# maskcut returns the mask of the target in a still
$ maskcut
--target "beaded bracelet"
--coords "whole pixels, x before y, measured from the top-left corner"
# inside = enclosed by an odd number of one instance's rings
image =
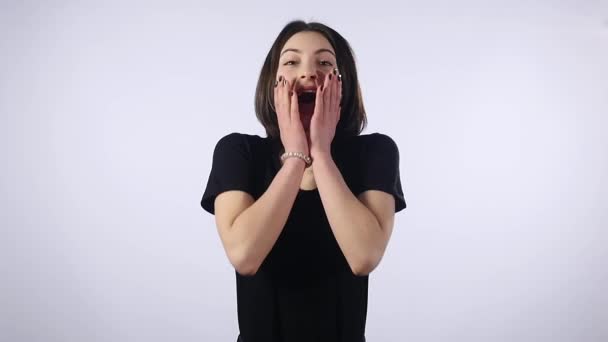
[[[286,152],[281,155],[281,160],[283,161],[288,158],[292,157],[296,157],[301,159],[305,161],[306,165],[310,166],[312,162],[311,158],[305,155],[301,152]]]

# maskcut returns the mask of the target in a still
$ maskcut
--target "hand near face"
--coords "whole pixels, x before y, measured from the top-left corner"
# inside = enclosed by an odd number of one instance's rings
[[[313,159],[325,153],[331,155],[331,143],[335,135],[337,124],[340,118],[342,91],[342,83],[336,68],[330,73],[326,74],[324,80],[316,81],[317,85],[317,89],[315,103],[315,107],[310,125],[310,152]]]
[[[281,141],[284,147],[285,151],[294,152],[301,152],[308,156],[309,150],[307,139],[302,124],[298,107],[298,98],[295,89],[296,79],[288,80],[281,75],[275,84],[274,93],[274,100]]]

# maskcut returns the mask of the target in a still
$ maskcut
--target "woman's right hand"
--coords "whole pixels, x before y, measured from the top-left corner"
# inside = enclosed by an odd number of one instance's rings
[[[286,152],[301,152],[309,157],[309,148],[306,135],[300,118],[298,96],[295,90],[296,78],[291,82],[280,75],[274,90],[274,104],[280,132],[280,137],[284,148]]]

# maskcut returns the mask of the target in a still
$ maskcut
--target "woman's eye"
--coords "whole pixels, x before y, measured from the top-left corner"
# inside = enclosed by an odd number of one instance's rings
[[[325,61],[323,61],[318,62],[322,65],[327,66],[333,66],[333,64],[331,62],[323,60]],[[298,62],[290,60],[292,61],[286,61],[283,65],[287,66],[288,65],[294,65]]]

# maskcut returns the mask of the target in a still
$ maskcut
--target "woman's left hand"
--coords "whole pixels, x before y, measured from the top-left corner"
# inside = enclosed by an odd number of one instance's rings
[[[342,83],[336,68],[331,73],[327,74],[322,84],[317,83],[317,88],[314,111],[310,123],[310,153],[314,163],[314,158],[326,154],[331,155],[331,143],[335,135],[335,131],[340,117],[341,108],[340,104],[342,95]]]

